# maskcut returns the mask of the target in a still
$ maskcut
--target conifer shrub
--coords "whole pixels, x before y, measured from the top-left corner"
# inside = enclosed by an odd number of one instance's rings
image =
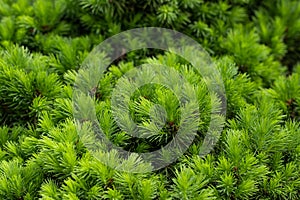
[[[296,0],[212,0],[50,0],[0,0],[0,192],[0,199],[16,200],[21,199],[68,200],[117,199],[300,199],[300,17],[300,3]],[[187,110],[179,110],[180,102],[171,90],[159,84],[145,84],[129,96],[124,95],[128,100],[129,114],[136,123],[144,126],[141,139],[130,135],[129,127],[126,132],[114,117],[111,99],[114,90],[124,75],[138,65],[147,64],[165,65],[182,75],[194,88],[200,115],[197,121],[189,121],[190,127],[197,127],[195,138],[183,155],[170,164],[158,170],[150,171],[151,166],[138,157],[129,157],[123,162],[115,151],[103,152],[99,150],[96,157],[85,145],[94,139],[90,133],[94,122],[84,121],[80,124],[74,118],[73,100],[76,78],[81,72],[82,64],[95,47],[107,38],[127,30],[142,27],[160,27],[176,30],[194,39],[208,52],[220,74],[226,95],[226,115],[216,119],[210,116],[214,107],[220,107],[221,102],[211,96],[205,77],[195,71],[190,62],[171,52],[149,49],[129,52],[114,61],[104,73],[96,87],[91,90],[96,117],[107,139],[125,151],[139,153],[152,152],[165,146],[173,139],[180,128],[180,116]],[[225,125],[213,149],[206,155],[198,155],[212,120],[225,120]],[[156,129],[151,120],[161,127],[159,134],[152,134]],[[114,168],[109,164],[122,162],[122,169]],[[131,88],[130,82],[123,82],[123,88]],[[134,168],[147,173],[129,173]],[[162,111],[168,117],[162,118],[158,111]],[[84,98],[80,105],[89,105]],[[172,159],[166,152],[164,160]],[[83,132],[89,137],[80,137]],[[169,75],[174,82],[176,76]]]

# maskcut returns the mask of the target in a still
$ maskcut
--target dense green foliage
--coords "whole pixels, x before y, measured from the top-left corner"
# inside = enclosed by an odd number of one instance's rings
[[[260,199],[300,199],[300,29],[300,3],[296,0],[212,0],[77,0],[0,0],[0,170],[0,199],[37,199],[54,200],[67,199]],[[131,97],[130,110],[135,121],[146,125],[145,138],[137,139],[120,130],[113,117],[110,108],[110,97],[117,80],[136,65],[143,63],[159,63],[166,64],[177,70],[196,88],[199,107],[201,113],[198,133],[195,140],[186,153],[175,163],[163,169],[151,173],[133,174],[112,169],[99,161],[89,153],[78,136],[73,118],[72,99],[73,83],[82,62],[93,48],[105,39],[124,30],[149,26],[171,28],[188,35],[198,41],[213,57],[223,77],[227,98],[226,126],[217,145],[209,155],[202,157],[197,155],[210,120],[210,112],[213,105],[220,102],[210,102],[204,79],[191,68],[190,64],[170,53],[139,51],[129,53],[114,63],[105,74],[95,91],[96,112],[100,123],[107,137],[117,145],[133,152],[147,152],[152,151],[166,144],[176,133],[180,125],[178,102],[171,91],[159,85],[147,85],[141,88]],[[153,129],[149,121],[149,113],[153,104],[159,104],[165,108],[168,115],[166,124],[158,135],[149,135]],[[106,162],[114,162],[118,159],[112,151]],[[128,160],[128,168],[134,166],[139,160]]]

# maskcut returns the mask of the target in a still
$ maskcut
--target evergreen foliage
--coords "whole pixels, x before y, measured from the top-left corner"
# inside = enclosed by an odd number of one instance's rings
[[[40,199],[45,200],[139,199],[300,199],[300,19],[300,3],[296,0],[212,0],[6,0],[0,0],[0,199],[14,200],[19,199],[29,200]],[[220,102],[212,101],[203,77],[192,68],[191,64],[174,54],[157,51],[136,51],[128,53],[111,65],[92,92],[95,94],[94,103],[98,120],[107,138],[116,145],[132,152],[151,152],[167,144],[174,136],[180,127],[180,114],[191,112],[188,106],[181,110],[175,94],[169,89],[157,84],[149,84],[139,88],[132,96],[127,96],[130,115],[140,125],[142,138],[136,138],[129,134],[133,127],[124,116],[123,130],[114,118],[110,100],[113,90],[126,72],[141,64],[162,64],[179,73],[192,85],[185,93],[196,91],[197,101],[200,113],[199,121],[189,121],[190,128],[198,127],[194,141],[185,154],[173,164],[154,172],[133,174],[109,167],[105,163],[116,163],[121,161],[114,151],[97,153],[104,158],[100,161],[87,150],[84,139],[89,140],[94,138],[80,138],[77,131],[79,124],[74,120],[72,99],[74,83],[82,63],[92,49],[103,40],[124,30],[149,26],[170,28],[181,32],[197,40],[212,56],[223,78],[227,99],[226,125],[214,150],[204,158],[198,155],[209,124],[212,109],[219,106]],[[135,167],[142,171],[150,166],[137,158],[131,157],[121,166],[129,169]],[[79,130],[88,134],[92,125],[87,122]],[[166,118],[161,118],[161,110],[158,104],[165,109]],[[124,88],[129,89],[131,84],[123,80]],[[155,75],[150,74],[140,74],[142,79]],[[176,82],[176,76],[171,74],[169,79]],[[165,154],[164,159],[168,160],[170,155]]]

